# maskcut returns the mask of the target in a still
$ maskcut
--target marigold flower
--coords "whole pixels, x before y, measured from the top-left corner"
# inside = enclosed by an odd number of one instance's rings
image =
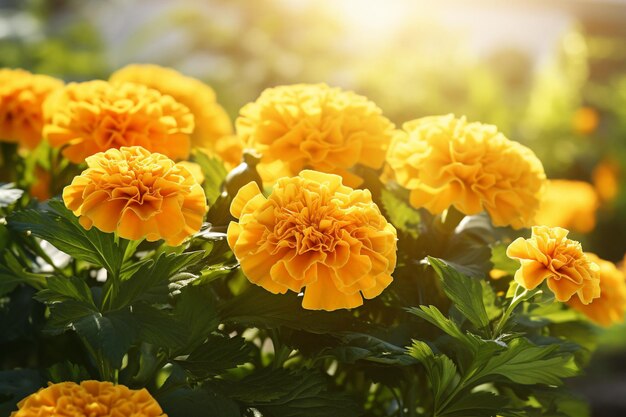
[[[86,159],[88,167],[80,176],[75,177],[71,184],[63,189],[63,199],[66,206],[77,215],[82,226],[88,229],[94,226],[104,232],[117,232],[120,237],[133,240],[145,238],[149,241],[164,239],[168,245],[175,246],[200,229],[207,206],[204,191],[187,169],[161,154],[152,153],[141,147],[112,148],[103,153],[98,153]]]
[[[63,87],[63,81],[44,75],[36,75],[22,69],[0,69],[0,141],[18,143],[22,148],[33,149],[39,144],[42,138],[43,118],[42,103],[54,91]]]
[[[82,83],[71,83],[51,97],[44,106],[44,115],[46,122],[43,132],[45,137],[53,147],[63,147],[63,155],[74,163],[83,162],[87,156],[113,148],[125,146],[141,146],[152,152],[159,152],[173,159],[185,159],[189,156],[190,146],[190,136],[194,128],[193,116],[187,107],[168,96],[142,85],[128,83],[113,85],[105,81],[96,80]]]
[[[589,107],[581,107],[574,112],[572,120],[572,124],[573,130],[577,133],[584,135],[588,135],[593,133],[597,128],[599,124],[600,118],[598,113],[595,108]]]
[[[521,266],[515,274],[514,278],[517,283],[528,290],[532,290],[546,280],[549,289],[554,293],[557,300],[563,302],[568,301],[576,294],[582,304],[587,305],[594,299],[600,296],[600,287],[599,266],[590,260],[583,252],[580,243],[567,238],[568,230],[559,227],[533,226],[531,239],[518,238],[507,247],[506,255],[510,258],[521,261]]]
[[[46,170],[37,163],[34,170],[34,174],[35,178],[29,189],[29,194],[33,197],[37,198],[40,201],[45,201],[51,198],[50,191],[51,182],[52,180],[50,171]]]
[[[596,221],[596,211],[599,205],[598,197],[592,185],[582,181],[560,180],[548,180],[545,192],[542,199],[540,207],[535,219],[537,224],[553,227],[561,227],[580,232],[585,233],[589,232],[594,229]]]
[[[583,313],[595,322],[603,326],[609,326],[613,324],[623,322],[626,309],[626,284],[624,272],[618,269],[612,262],[601,259],[597,255],[590,253],[586,253],[587,257],[599,266],[600,270],[600,297],[595,299],[590,304],[584,305],[578,298],[573,298],[568,301],[568,305]]]
[[[215,93],[211,87],[194,78],[186,76],[173,69],[151,64],[133,64],[115,71],[110,78],[111,83],[118,83],[129,82],[141,84],[173,97],[177,101],[187,106],[194,116],[195,124],[195,129],[191,137],[191,143],[193,147],[200,147],[218,156],[226,162],[231,163],[231,159],[236,158],[233,167],[237,165],[241,158],[241,152],[234,157],[227,153],[223,153],[218,145],[218,141],[225,136],[233,135],[233,128],[229,116],[223,108],[217,103]]]
[[[254,181],[239,190],[231,205],[231,212],[240,222],[230,222],[227,234],[229,243],[245,274],[250,281],[273,293],[285,293],[288,289],[298,293],[304,288],[303,308],[308,309],[333,310],[361,306],[364,297],[368,299],[376,297],[391,283],[396,261],[396,229],[381,215],[368,190],[354,190],[342,184],[340,176],[305,170],[298,177],[278,179],[270,196],[265,198]]]
[[[246,145],[255,149],[263,155],[258,168],[265,183],[272,183],[277,177],[297,175],[303,168],[341,175],[348,186],[358,186],[363,180],[349,170],[358,164],[377,169],[382,166],[387,147],[393,133],[394,125],[382,115],[382,111],[372,102],[360,95],[322,84],[299,84],[266,89],[257,100],[244,106],[236,123],[237,132]]]
[[[607,158],[600,162],[594,169],[592,175],[593,181],[597,194],[603,202],[611,202],[617,197],[620,187],[620,164],[615,160]]]
[[[420,118],[404,124],[403,129],[394,136],[387,155],[387,162],[399,184],[410,191],[410,203],[416,207],[424,207],[437,215],[452,205],[465,214],[474,215],[486,209],[495,225],[519,228],[531,225],[539,204],[546,177],[541,163],[531,150],[516,142],[508,140],[495,126],[478,123],[468,123],[464,117],[459,119],[451,115]]]
[[[59,416],[74,417],[167,417],[157,402],[146,389],[133,390],[123,385],[114,385],[109,382],[90,380],[77,384],[73,382],[64,382],[50,385],[23,399],[18,405],[18,411],[12,412],[11,417],[55,417]]]

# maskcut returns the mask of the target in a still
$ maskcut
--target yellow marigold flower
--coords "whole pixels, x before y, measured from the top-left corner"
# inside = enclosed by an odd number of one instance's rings
[[[594,299],[600,296],[600,288],[599,267],[585,255],[579,242],[568,239],[568,230],[559,227],[533,226],[531,239],[518,238],[508,246],[506,253],[509,258],[520,260],[521,266],[515,274],[514,278],[517,283],[528,290],[532,290],[546,280],[549,289],[554,293],[557,300],[563,302],[568,301],[576,294],[582,304],[588,305]]]
[[[620,166],[617,161],[610,159],[605,159],[598,164],[594,169],[592,175],[594,185],[597,193],[603,202],[609,202],[614,200],[619,192],[620,184],[619,178],[620,176]]]
[[[561,227],[584,233],[590,232],[594,229],[596,221],[596,211],[599,205],[598,197],[592,185],[582,181],[558,180],[549,180],[538,212],[535,220],[537,224],[553,227]]]
[[[82,83],[71,83],[51,97],[44,106],[44,115],[46,122],[43,133],[53,147],[63,147],[63,155],[74,163],[83,162],[87,156],[113,148],[125,146],[141,146],[152,152],[159,152],[173,159],[185,159],[189,156],[190,146],[190,135],[194,128],[193,116],[187,107],[176,101],[171,97],[142,85],[128,83],[113,85],[105,81],[96,80]]]
[[[363,180],[349,170],[358,164],[377,169],[384,163],[384,157],[395,126],[382,115],[382,111],[372,102],[360,95],[322,84],[300,84],[266,89],[257,100],[244,106],[236,123],[237,132],[247,146],[255,149],[263,155],[258,168],[264,182],[271,183],[277,178],[296,175],[304,168],[341,175],[348,186],[358,186]]]
[[[125,67],[113,73],[109,80],[114,83],[130,82],[144,85],[168,95],[188,107],[194,116],[195,124],[195,129],[191,137],[191,146],[203,148],[215,154],[226,161],[228,156],[221,153],[217,143],[222,137],[232,135],[233,131],[232,124],[226,112],[216,101],[216,95],[211,87],[194,78],[186,76],[175,70],[151,64],[133,64]],[[235,166],[240,162],[241,153],[234,165]]]
[[[599,124],[600,118],[598,112],[594,108],[590,107],[581,107],[574,112],[572,120],[572,126],[574,131],[580,134],[588,135],[594,132],[597,128]]]
[[[202,184],[205,180],[204,174],[200,165],[194,162],[186,161],[179,161],[178,165],[183,167],[189,171],[192,175],[198,184]]]
[[[240,137],[236,135],[230,135],[219,138],[215,143],[214,153],[221,158],[227,168],[231,170],[240,164],[242,161],[244,149],[244,144]]]
[[[416,207],[424,207],[437,215],[452,205],[465,214],[474,215],[486,209],[495,225],[519,228],[531,225],[540,202],[541,193],[545,182],[545,175],[542,164],[531,150],[516,142],[509,140],[493,126],[476,122],[468,123],[464,117],[459,119],[451,115],[424,117],[404,124],[403,129],[394,136],[387,155],[387,161],[398,183],[410,191],[410,203]]]
[[[63,189],[63,199],[65,204],[76,216],[80,216],[80,224],[88,230],[93,226],[104,232],[117,232],[120,237],[133,240],[145,238],[149,241],[164,239],[168,245],[175,246],[200,229],[207,206],[204,191],[187,169],[161,154],[152,153],[141,147],[112,148],[103,153],[98,153],[86,159],[88,167],[80,176],[75,177],[71,184]]]
[[[600,297],[595,299],[589,304],[586,305],[580,302],[577,298],[573,298],[568,301],[568,305],[583,313],[595,322],[603,326],[609,326],[615,323],[619,323],[624,321],[624,315],[626,311],[626,284],[624,272],[618,269],[612,262],[601,259],[597,255],[590,253],[586,253],[589,259],[600,266]]]
[[[109,382],[90,380],[77,384],[73,382],[64,382],[50,385],[23,399],[18,405],[18,411],[12,412],[11,417],[55,417],[59,416],[74,417],[167,417],[158,403],[146,389],[133,390],[123,385],[114,385]]]
[[[63,82],[54,78],[44,75],[36,75],[22,69],[0,69],[0,141],[18,143],[22,148],[32,149],[36,147],[42,139],[43,117],[42,105],[45,99],[54,91],[63,87]]]
[[[391,283],[396,261],[396,229],[381,215],[368,190],[355,190],[343,185],[340,176],[305,170],[296,177],[279,179],[268,199],[262,195],[256,183],[252,182],[241,188],[231,204],[231,214],[240,221],[230,223],[227,234],[229,244],[240,263],[244,273],[250,281],[273,293],[285,293],[288,289],[298,293],[304,288],[303,308],[309,309],[333,310],[361,306],[364,298],[375,298]]]

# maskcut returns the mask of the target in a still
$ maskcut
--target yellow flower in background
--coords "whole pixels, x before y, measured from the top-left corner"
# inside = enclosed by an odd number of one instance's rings
[[[214,151],[223,161],[227,169],[231,170],[237,166],[242,162],[244,147],[243,141],[236,135],[229,135],[220,138],[215,143]]]
[[[247,146],[255,149],[263,156],[258,166],[259,172],[265,183],[271,184],[280,177],[297,175],[302,169],[310,169],[342,176],[345,184],[353,187],[360,185],[362,179],[350,171],[356,164],[376,169],[383,165],[386,151],[395,126],[382,115],[382,111],[372,102],[360,95],[322,84],[299,84],[266,89],[257,100],[244,106],[236,123],[237,132]]]
[[[620,184],[619,180],[620,174],[620,166],[618,162],[612,159],[607,158],[599,163],[594,169],[592,173],[593,183],[598,195],[603,202],[610,202],[614,200],[619,192]]]
[[[123,385],[114,385],[109,382],[90,380],[77,384],[73,382],[63,382],[50,385],[30,395],[18,403],[18,411],[12,412],[11,417],[130,417],[167,417],[158,403],[146,389],[133,390]]]
[[[587,305],[600,296],[600,267],[583,253],[580,243],[567,238],[568,230],[559,227],[533,226],[532,235],[529,239],[518,238],[508,246],[506,253],[509,258],[516,259],[521,262],[521,266],[515,274],[514,278],[517,283],[528,290],[532,290],[545,281],[557,300],[562,302],[569,301],[575,294],[583,305]]]
[[[138,240],[144,238],[149,241],[164,239],[168,245],[176,246],[200,229],[207,209],[206,198],[202,188],[187,169],[161,154],[152,153],[141,147],[122,147],[93,155],[86,160],[88,167],[80,176],[75,177],[71,184],[63,189],[63,199],[65,204],[76,216],[80,216],[80,224],[88,230],[93,226],[104,232],[117,232],[120,237],[132,240]]]
[[[22,69],[0,69],[0,141],[18,143],[21,148],[34,149],[42,139],[43,117],[42,105],[46,98],[53,92],[63,87],[63,81],[44,75],[36,75]]]
[[[590,304],[584,305],[578,298],[573,298],[568,301],[568,305],[581,312],[595,322],[603,326],[609,326],[613,324],[623,322],[626,311],[626,277],[623,271],[619,270],[612,262],[601,259],[597,255],[590,253],[586,253],[587,257],[600,267],[600,297],[595,299]]]
[[[172,97],[177,101],[187,106],[194,116],[195,128],[191,138],[191,146],[202,148],[214,154],[230,164],[235,159],[233,167],[237,165],[241,159],[241,152],[237,155],[233,155],[228,152],[224,153],[222,147],[218,145],[219,139],[233,134],[233,129],[231,121],[226,112],[217,102],[214,90],[206,84],[194,78],[186,76],[173,69],[151,64],[132,64],[118,70],[111,75],[110,82],[115,83],[131,82],[144,85]]]
[[[572,126],[574,131],[579,134],[588,135],[592,133],[597,129],[600,120],[598,112],[594,108],[590,107],[581,107],[575,111],[572,120]]]
[[[363,297],[369,299],[376,297],[391,283],[396,261],[396,229],[381,215],[368,190],[355,190],[343,185],[340,176],[305,170],[298,177],[278,179],[270,196],[265,198],[254,181],[240,189],[231,206],[231,214],[240,221],[230,223],[227,234],[229,244],[240,263],[244,273],[250,281],[273,293],[285,293],[288,289],[298,293],[304,288],[303,309],[330,310],[362,306]]]
[[[470,216],[484,210],[488,212],[494,225],[519,228],[531,225],[540,202],[541,195],[545,182],[545,175],[542,164],[531,150],[516,142],[508,140],[495,126],[478,123],[468,123],[464,117],[456,118],[452,115],[420,118],[404,124],[403,129],[394,136],[387,157],[387,162],[396,181],[403,187],[410,190],[410,203],[415,207],[424,207],[436,215],[451,206]]]
[[[190,136],[194,128],[193,116],[187,107],[172,98],[157,91],[141,85],[129,83],[113,85],[105,81],[91,81],[82,83],[71,83],[50,97],[44,106],[44,115],[46,122],[43,133],[45,137],[53,147],[63,147],[63,155],[74,163],[83,162],[88,156],[114,148],[125,146],[141,146],[152,152],[159,152],[173,159],[185,159],[189,156],[190,146]]]
[[[595,228],[596,220],[596,212],[599,206],[598,197],[592,185],[582,181],[560,180],[548,180],[546,190],[543,196],[539,211],[535,220],[537,224],[553,227],[561,227],[579,232],[586,233],[591,231]]]

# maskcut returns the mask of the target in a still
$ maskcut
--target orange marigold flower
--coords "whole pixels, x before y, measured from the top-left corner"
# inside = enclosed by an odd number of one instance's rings
[[[104,232],[117,232],[120,237],[133,240],[145,238],[149,241],[164,239],[168,245],[175,246],[200,229],[207,206],[204,191],[187,169],[161,154],[152,153],[141,147],[123,147],[119,149],[112,148],[103,153],[98,153],[86,159],[88,168],[75,178],[63,191],[64,204],[79,217],[81,225],[87,229],[94,226]]]
[[[42,139],[43,117],[42,105],[45,99],[54,91],[63,87],[63,81],[44,75],[36,75],[22,69],[0,69],[0,141],[18,143],[22,148],[34,149]]]
[[[591,184],[582,181],[560,180],[548,180],[545,192],[542,199],[540,207],[535,219],[537,224],[553,227],[561,227],[584,233],[590,232],[594,229],[596,221],[596,211],[599,205],[599,201],[596,192]]]
[[[144,85],[168,95],[188,107],[194,116],[195,124],[195,129],[191,137],[191,143],[193,147],[199,147],[217,155],[225,161],[232,157],[221,153],[217,142],[224,136],[232,135],[233,129],[231,121],[225,110],[217,103],[215,93],[211,87],[194,78],[186,76],[173,69],[151,64],[132,64],[116,71],[110,76],[110,81],[114,83],[130,82]],[[241,156],[241,152],[233,166],[239,163]]]
[[[96,80],[82,83],[72,83],[50,97],[44,107],[44,115],[46,122],[43,132],[45,137],[53,147],[63,147],[63,155],[74,163],[83,162],[87,156],[113,148],[125,146],[141,146],[152,152],[159,152],[173,159],[185,159],[189,156],[190,146],[190,136],[194,128],[193,116],[187,107],[168,96],[142,85],[128,83],[113,85],[105,81]]]
[[[581,107],[574,112],[572,120],[572,124],[573,130],[577,133],[584,135],[588,135],[594,132],[597,128],[599,124],[600,120],[599,115],[595,108],[589,107]]]
[[[514,278],[517,283],[528,290],[532,290],[546,280],[549,289],[554,293],[557,300],[563,302],[568,301],[576,294],[582,304],[589,304],[594,299],[600,296],[600,282],[598,265],[590,260],[583,252],[580,243],[567,238],[568,230],[559,227],[533,226],[531,239],[518,238],[508,246],[506,253],[509,258],[520,260],[521,266],[515,274]]]
[[[273,293],[285,293],[288,289],[298,293],[304,288],[303,308],[309,309],[333,310],[361,306],[364,298],[375,298],[391,283],[396,261],[396,229],[381,215],[368,190],[355,190],[343,185],[340,176],[305,170],[298,177],[278,179],[270,196],[265,198],[254,181],[241,188],[231,204],[231,212],[240,222],[230,222],[227,234],[229,244],[240,263],[244,273],[250,281]]]
[[[349,170],[358,164],[377,169],[384,163],[384,157],[395,126],[382,115],[382,111],[372,102],[360,95],[322,84],[299,84],[266,89],[257,100],[244,106],[236,123],[237,132],[246,145],[255,149],[263,155],[258,168],[264,182],[272,184],[277,177],[297,175],[303,168],[341,175],[348,186],[358,186],[363,180]]]
[[[587,257],[599,266],[600,270],[600,297],[595,299],[590,304],[584,305],[578,298],[573,298],[568,301],[568,305],[583,313],[595,322],[603,326],[609,326],[615,323],[619,323],[624,321],[624,315],[626,311],[626,284],[624,272],[619,269],[612,262],[601,259],[597,255],[590,253],[586,253]]]
[[[607,158],[600,162],[594,169],[592,175],[594,185],[597,193],[603,202],[612,202],[617,196],[620,189],[620,171],[621,171],[619,162],[609,158]]]
[[[18,411],[12,412],[11,417],[55,417],[59,416],[72,417],[167,417],[158,403],[146,389],[133,390],[123,385],[114,385],[109,382],[90,380],[77,384],[73,382],[64,382],[50,385],[28,396],[18,403]]]
[[[459,119],[451,115],[424,117],[404,124],[403,129],[394,136],[387,155],[387,162],[399,184],[410,191],[410,203],[416,207],[424,207],[437,215],[452,205],[465,214],[474,215],[486,209],[495,225],[519,228],[531,225],[539,204],[545,180],[545,175],[542,164],[531,150],[516,142],[509,140],[493,126],[476,122],[468,123],[464,117]]]

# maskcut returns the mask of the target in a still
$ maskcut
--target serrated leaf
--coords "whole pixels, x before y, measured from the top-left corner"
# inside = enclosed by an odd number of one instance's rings
[[[168,392],[163,395],[157,395],[156,398],[166,414],[170,417],[205,417],[209,416],[230,417],[241,417],[241,413],[238,405],[233,401],[222,395],[202,389],[179,388]]]
[[[443,289],[454,305],[476,328],[481,329],[486,328],[489,324],[489,319],[483,303],[483,294],[481,285],[478,279],[474,279],[463,275],[440,259],[428,257],[429,262],[441,280]]]
[[[195,162],[201,167],[204,177],[203,187],[208,201],[209,205],[213,205],[221,193],[222,184],[228,172],[224,166],[223,162],[216,157],[210,156],[203,152],[198,151],[194,153]]]
[[[188,352],[204,341],[207,335],[216,330],[219,323],[215,306],[215,298],[209,285],[191,285],[183,288],[180,293],[175,299],[175,305],[173,311],[173,315],[178,322],[185,324],[184,348]]]
[[[138,329],[139,338],[144,341],[160,347],[165,347],[174,349],[184,344],[186,335],[186,327],[187,323],[177,321],[172,315],[167,312],[144,303],[138,303],[132,306],[132,312],[133,320]]]
[[[234,368],[247,362],[251,358],[252,350],[251,346],[242,338],[238,336],[230,338],[229,337],[218,333],[214,333],[201,345],[196,348],[186,359],[175,361],[181,366],[191,373],[195,378],[204,379],[218,375],[224,371]]]
[[[419,211],[407,204],[406,201],[399,198],[392,192],[384,188],[381,192],[381,201],[386,214],[387,219],[397,228],[403,231],[413,238],[417,238],[419,229],[420,218]]]
[[[436,416],[449,417],[490,417],[494,416],[508,404],[508,400],[505,396],[496,395],[490,392],[480,391],[459,396],[457,400],[451,403],[441,412]]]
[[[492,267],[491,260],[491,251],[488,245],[494,240],[493,233],[493,228],[489,219],[485,214],[473,216],[467,216],[456,228],[447,245],[445,252],[439,257],[462,274],[472,277],[484,277]]]
[[[454,338],[470,346],[474,349],[478,346],[475,345],[474,339],[470,338],[461,330],[457,324],[443,315],[439,309],[432,305],[428,306],[412,307],[407,309],[408,312],[417,316],[429,322]]]
[[[415,364],[415,360],[406,354],[405,349],[388,342],[367,334],[348,332],[342,332],[340,333],[333,333],[333,336],[338,338],[342,344],[336,347],[326,349],[322,355],[326,355],[336,358],[342,363],[354,363],[361,360],[382,364],[391,365],[406,366]]]

